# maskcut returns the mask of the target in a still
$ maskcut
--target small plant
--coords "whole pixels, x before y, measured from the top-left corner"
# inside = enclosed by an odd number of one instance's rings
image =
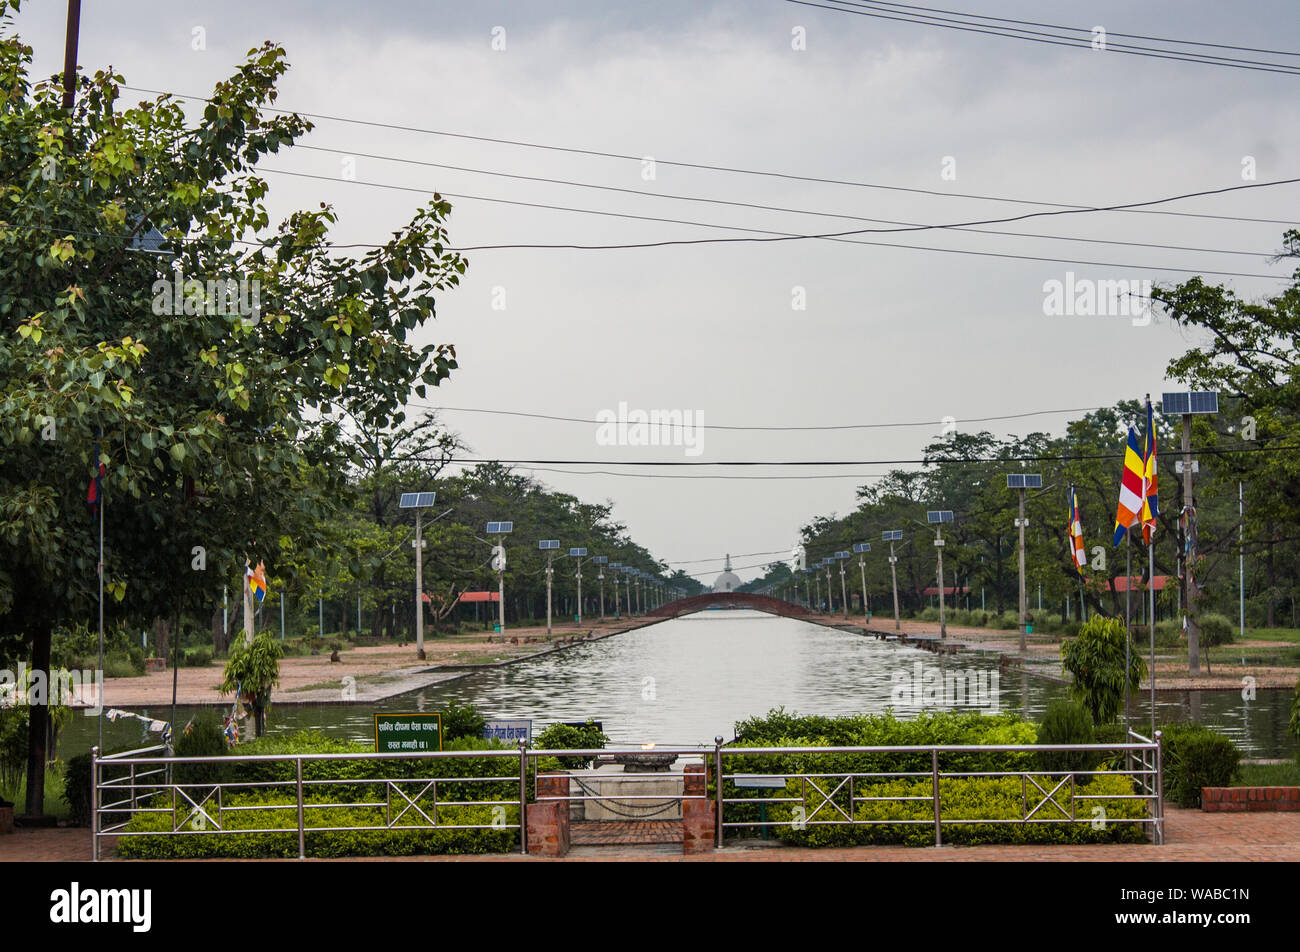
[[[1241,753],[1228,738],[1201,725],[1183,724],[1164,727],[1162,739],[1165,796],[1183,807],[1200,807],[1202,787],[1228,787],[1239,770]]]
[[[251,646],[242,635],[236,637],[230,648],[230,657],[225,668],[223,681],[219,688],[222,694],[239,693],[240,697],[253,711],[256,736],[260,737],[265,735],[265,714],[270,705],[271,692],[279,682],[279,661],[283,655],[282,645],[268,630],[254,636]]]
[[[461,706],[452,700],[448,705],[441,718],[444,742],[467,737],[481,738],[487,722],[473,704]]]
[[[593,720],[588,720],[583,726],[577,726],[560,723],[552,725],[538,735],[535,741],[535,747],[543,750],[582,749],[604,749],[609,739],[595,724]],[[571,756],[555,758],[564,769],[580,769],[590,766],[594,761],[594,757]]]
[[[1091,715],[1080,702],[1069,700],[1057,700],[1050,703],[1045,712],[1037,734],[1037,743],[1041,745],[1094,744],[1094,727]],[[1042,751],[1038,756],[1042,769],[1055,773],[1067,773],[1094,769],[1096,757],[1091,751]],[[1080,782],[1086,782],[1089,777],[1079,777]]]
[[[1061,648],[1062,666],[1074,677],[1070,687],[1070,695],[1084,704],[1096,725],[1114,721],[1122,708],[1126,684],[1136,692],[1145,673],[1145,663],[1140,650],[1134,645],[1130,647],[1127,677],[1124,668],[1126,643],[1131,637],[1123,622],[1117,619],[1094,616],[1080,628],[1078,636],[1063,643]]]
[[[176,757],[204,757],[224,755],[227,751],[227,743],[221,726],[215,717],[201,714],[188,724],[176,739],[174,750]],[[175,782],[188,785],[216,784],[220,781],[222,764],[177,764],[174,768]]]

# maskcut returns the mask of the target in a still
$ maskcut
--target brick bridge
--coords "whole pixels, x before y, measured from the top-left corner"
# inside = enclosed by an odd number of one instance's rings
[[[676,617],[713,608],[745,608],[790,617],[805,617],[811,614],[807,608],[787,601],[763,595],[731,592],[727,593],[709,593],[692,596],[669,602],[647,613],[654,617]]]

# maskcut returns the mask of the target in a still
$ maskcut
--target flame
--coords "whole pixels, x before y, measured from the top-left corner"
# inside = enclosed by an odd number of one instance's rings
[[[641,745],[641,749],[646,750],[651,750],[655,748],[655,742],[650,742]]]

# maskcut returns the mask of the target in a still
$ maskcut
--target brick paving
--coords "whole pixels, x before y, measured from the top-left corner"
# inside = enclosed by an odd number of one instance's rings
[[[595,821],[574,823],[571,827],[571,845],[576,846],[623,846],[676,843],[680,847],[683,840],[682,821],[651,821]]]
[[[1186,862],[1259,861],[1300,862],[1300,813],[1212,813],[1169,807],[1166,822],[1167,844],[1161,848],[1142,843],[1075,846],[994,846],[923,848],[891,847],[864,847],[817,849],[784,847],[760,841],[737,841],[717,853],[683,857],[676,843],[600,845],[577,844],[566,859],[574,861],[800,861],[804,862],[865,861],[908,862]],[[15,831],[13,835],[0,836],[0,862],[88,860],[90,855],[89,830],[58,828]],[[485,856],[437,856],[402,858],[421,861],[526,862],[564,862],[515,854]],[[105,845],[105,858],[111,858],[111,846]]]

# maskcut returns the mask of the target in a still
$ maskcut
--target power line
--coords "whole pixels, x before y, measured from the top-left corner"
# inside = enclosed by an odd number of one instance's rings
[[[709,204],[755,210],[874,223],[920,227],[921,223],[738,201],[651,191],[550,177],[504,172],[386,155],[300,144],[293,148],[340,155],[524,181],[611,192],[657,199]],[[1273,251],[1247,251],[1127,241],[973,228],[960,228],[952,230],[972,233],[1059,241],[1114,245],[1254,257],[1269,257]]]
[[[516,459],[458,458],[440,458],[413,456],[404,457],[407,461],[477,464],[560,466],[575,465],[645,467],[691,467],[712,466],[735,467],[816,467],[902,465],[951,465],[1016,462],[1047,462],[1066,463],[1098,459],[1123,459],[1124,452],[1059,455],[1055,454],[1017,455],[985,457],[951,458],[936,457],[915,459],[871,460],[723,460],[719,461],[685,460],[654,461],[636,460]],[[1300,451],[1300,444],[1192,448],[1191,452],[1219,456],[1252,453]]]
[[[1101,210],[1093,206],[1021,199],[970,193],[953,192],[744,168],[687,161],[654,158],[655,165],[822,184],[826,184],[934,196],[1077,210]],[[367,120],[357,118],[263,106],[264,111],[327,121],[495,144],[642,163],[647,156],[554,145],[523,140],[484,136]],[[1165,210],[1139,209],[1110,209],[1121,213],[1189,217],[1289,226],[1295,224],[1293,220],[1222,216]],[[141,87],[122,85],[123,89],[202,102],[211,102],[209,98]]]
[[[1042,27],[1077,32],[1090,35],[1091,31],[1084,28],[1064,26],[1027,20],[969,13],[882,0],[871,0],[872,5],[878,7],[891,7],[947,14],[975,19]],[[1207,42],[1171,39],[1116,31],[1107,31],[1107,36],[1116,36],[1170,44],[1199,46],[1276,55],[1300,57],[1300,52],[1283,51]],[[830,0],[837,3],[843,0]]]
[[[625,250],[683,246],[748,243],[770,243],[810,240],[826,240],[852,244],[901,248],[942,253],[1138,270],[1278,280],[1289,280],[1288,276],[1100,261],[1014,254],[857,239],[847,237],[865,234],[888,234],[964,228],[969,225],[1004,223],[1038,217],[1114,210],[1174,201],[1248,188],[1277,186],[1300,182],[1300,178],[1242,185],[1117,206],[1089,209],[1033,212],[1011,217],[967,222],[887,228],[872,228],[813,234],[794,233],[643,215],[456,193],[385,183],[338,179],[334,177],[279,169],[264,169],[268,173],[331,182],[343,182],[384,189],[523,207],[561,211],[630,220],[648,221],[751,233],[762,237],[720,237],[603,244],[551,243],[509,243],[448,247],[447,251],[461,253],[495,250]]]
[[[823,431],[898,428],[932,426],[943,421],[925,420],[923,421],[855,424],[779,426],[775,425],[744,425],[696,424],[691,428],[698,429],[741,431]],[[463,407],[442,407],[411,401],[406,405],[443,412],[468,412],[511,416],[595,425],[600,425],[600,420],[518,411]],[[1088,413],[1111,408],[1105,407],[1083,407],[1033,411],[1011,414],[961,419],[963,424],[1012,420],[1030,417],[1071,413]],[[648,426],[670,426],[676,428],[686,428],[686,423],[662,422],[658,424],[647,423]]]
[[[704,474],[677,474],[631,473],[603,470],[574,470],[549,467],[519,466],[515,468],[528,472],[543,472],[574,475],[596,475],[629,478],[656,479],[703,480],[786,480],[873,479],[882,478],[887,474],[875,473],[772,475]]]
[[[874,18],[970,32],[1079,49],[1092,49],[1090,42],[1078,38],[1021,29],[996,28],[984,23],[917,14],[900,15],[900,10],[886,10],[863,3],[854,5],[844,0],[831,0],[836,6],[804,0],[786,0],[794,4]],[[1300,75],[1300,69],[1284,64],[1167,50],[1163,51],[1151,48],[1107,42],[1103,50],[1131,55],[1289,75]]]

